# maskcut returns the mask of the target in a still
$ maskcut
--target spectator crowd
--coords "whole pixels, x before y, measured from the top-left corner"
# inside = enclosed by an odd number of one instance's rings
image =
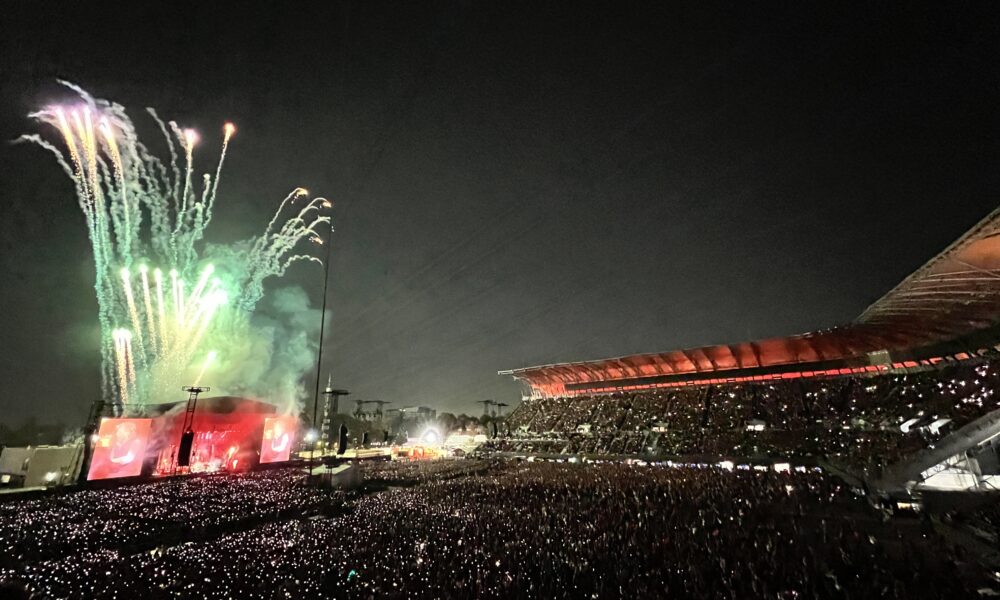
[[[214,535],[228,530],[292,515],[308,515],[328,507],[343,496],[342,492],[323,491],[303,485],[301,473],[288,469],[249,473],[239,476],[211,476],[180,478],[111,489],[89,489],[28,499],[0,502],[0,568],[34,561],[56,559],[69,555],[106,551],[131,553],[174,542]]]
[[[966,598],[995,585],[986,571],[920,520],[890,519],[843,483],[819,470],[725,469],[720,459],[729,456],[821,456],[867,472],[883,466],[1000,407],[994,392],[1000,382],[996,362],[981,362],[916,373],[721,385],[625,394],[525,401],[507,420],[513,434],[488,442],[486,449],[555,454],[711,456],[712,460],[667,466],[646,462],[583,463],[484,459],[360,463],[365,485],[354,491],[327,490],[307,485],[304,471],[289,467],[250,473],[192,477],[0,500],[0,592],[45,598],[721,598]],[[1000,520],[995,504],[983,507],[961,521],[981,538],[995,543]]]
[[[914,598],[968,597],[988,582],[982,570],[918,523],[886,520],[850,489],[824,473],[639,466],[618,463],[596,465],[458,460],[417,467],[410,463],[382,463],[363,466],[366,475],[380,483],[409,482],[346,494],[307,488],[295,470],[209,477],[82,492],[3,504],[0,537],[5,549],[0,581],[46,598],[724,598]],[[150,520],[162,528],[146,539],[143,532],[127,533],[122,520],[139,530]],[[163,539],[163,531],[183,531],[179,539]],[[196,536],[191,527],[206,527]]]
[[[800,457],[821,456],[865,475],[877,475],[879,470],[905,455],[925,447],[963,425],[1000,408],[1000,365],[995,361],[954,365],[917,372],[725,384],[606,395],[526,400],[509,416],[510,437],[490,442],[485,449],[540,453],[691,455]]]

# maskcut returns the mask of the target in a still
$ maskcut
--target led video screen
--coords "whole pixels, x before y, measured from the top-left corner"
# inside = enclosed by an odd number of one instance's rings
[[[270,417],[265,419],[263,437],[260,455],[260,464],[288,461],[295,432],[296,421],[293,417]]]
[[[88,480],[94,480],[138,476],[141,472],[144,457],[150,434],[151,419],[113,419],[104,418],[101,422],[94,447],[90,468],[88,472]]]

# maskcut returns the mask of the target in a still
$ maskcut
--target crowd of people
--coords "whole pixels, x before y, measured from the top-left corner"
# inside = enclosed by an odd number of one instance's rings
[[[753,456],[822,456],[868,475],[877,475],[880,469],[907,454],[927,446],[952,431],[1000,407],[1000,362],[962,363],[918,372],[789,380],[676,388],[609,395],[526,400],[509,417],[512,438],[491,442],[486,448],[511,451],[564,453]]]
[[[42,598],[409,598],[413,597],[544,598],[660,597],[681,598],[913,598],[966,597],[996,585],[981,566],[940,537],[928,521],[891,519],[840,480],[814,469],[725,468],[724,457],[814,455],[862,469],[879,468],[998,408],[1000,372],[993,361],[917,373],[723,385],[614,395],[525,401],[508,419],[513,434],[489,441],[485,448],[559,457],[558,462],[501,458],[424,461],[367,461],[357,465],[366,484],[354,491],[326,490],[307,485],[305,472],[293,467],[246,473],[194,477],[0,500],[0,594],[12,590]],[[703,464],[662,466],[662,461],[572,464],[567,454],[712,457]],[[995,503],[962,519],[982,539],[996,542],[1000,519]]]
[[[209,476],[174,479],[110,489],[89,489],[22,500],[0,501],[0,568],[32,561],[57,559],[70,555],[109,551],[132,553],[171,542],[209,536],[232,529],[289,516],[309,515],[341,502],[344,493],[321,490],[303,485],[303,474],[295,470],[281,469],[227,476]]]
[[[1000,491],[994,490],[991,494],[993,501],[959,515],[958,522],[980,539],[996,549],[1000,549]]]
[[[358,464],[367,483],[383,483],[393,485],[408,485],[422,483],[431,480],[438,480],[463,476],[479,472],[489,467],[489,463],[484,461],[425,460],[401,461],[365,461]]]
[[[428,468],[396,463],[365,466],[364,470],[382,481],[419,480],[417,484],[337,496],[299,486],[296,473],[221,476],[208,486],[233,487],[231,512],[247,514],[256,496],[263,501],[336,502],[343,510],[336,514],[273,515],[262,521],[243,520],[235,530],[135,551],[127,543],[62,549],[42,557],[23,555],[0,569],[0,581],[50,598],[597,598],[614,597],[725,598],[915,598],[968,597],[978,586],[990,585],[976,565],[915,522],[886,521],[850,489],[821,472],[729,471],[715,467],[677,468],[615,464],[592,465],[465,460],[443,462]],[[35,510],[55,510],[53,505],[99,503],[107,512],[88,514],[99,527],[114,521],[113,511],[127,517],[159,513],[129,503],[128,496],[151,498],[159,484],[111,490],[38,500]],[[188,498],[173,496],[179,512],[189,503],[193,516],[214,514],[227,501],[195,492]],[[40,545],[58,543],[39,520],[22,527],[35,533]],[[10,526],[0,533],[6,545]]]

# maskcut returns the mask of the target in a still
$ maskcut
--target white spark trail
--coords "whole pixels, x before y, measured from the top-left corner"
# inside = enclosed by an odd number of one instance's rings
[[[264,292],[263,284],[269,277],[280,277],[294,263],[302,261],[322,262],[298,248],[303,240],[315,239],[317,228],[330,223],[329,202],[317,197],[292,215],[286,215],[287,209],[309,193],[297,187],[281,201],[262,234],[230,247],[204,248],[203,236],[212,219],[225,162],[236,128],[230,123],[224,124],[221,150],[213,174],[206,173],[194,183],[194,151],[199,139],[196,132],[160,118],[154,110],[147,109],[166,141],[168,158],[161,160],[139,141],[134,125],[122,106],[94,98],[77,86],[63,81],[59,82],[78,95],[79,101],[69,106],[55,106],[29,114],[32,119],[52,127],[61,137],[63,149],[38,135],[24,135],[17,139],[38,145],[56,158],[57,164],[72,181],[90,241],[95,268],[94,284],[101,332],[102,391],[109,402],[169,400],[161,397],[182,384],[192,356],[201,356],[200,343],[223,329],[244,326]],[[225,268],[213,269],[204,253],[212,250],[226,258]],[[138,263],[142,298],[137,299],[130,271]],[[184,281],[195,282],[187,295]],[[153,283],[149,281],[148,269],[153,268]],[[169,269],[169,283],[163,279]]]

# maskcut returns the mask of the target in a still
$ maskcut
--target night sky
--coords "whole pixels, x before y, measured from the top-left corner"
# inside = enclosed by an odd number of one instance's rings
[[[475,413],[484,397],[514,403],[520,387],[496,370],[797,333],[848,321],[995,207],[1000,187],[1000,10],[995,5],[944,3],[932,10],[902,8],[888,2],[832,3],[629,4],[613,2],[583,10],[576,2],[327,2],[320,9],[275,2],[270,10],[245,3],[53,3],[4,2],[0,16],[0,139],[39,131],[24,115],[64,95],[53,81],[64,77],[125,106],[141,124],[145,105],[202,133],[200,172],[213,165],[224,120],[238,124],[209,239],[227,242],[257,233],[286,193],[298,185],[336,201],[325,372],[358,397]],[[0,423],[29,418],[80,425],[98,392],[96,313],[88,242],[70,182],[47,154],[33,146],[4,144],[0,150]],[[299,265],[285,282],[301,284],[319,304],[322,280],[316,265]]]

